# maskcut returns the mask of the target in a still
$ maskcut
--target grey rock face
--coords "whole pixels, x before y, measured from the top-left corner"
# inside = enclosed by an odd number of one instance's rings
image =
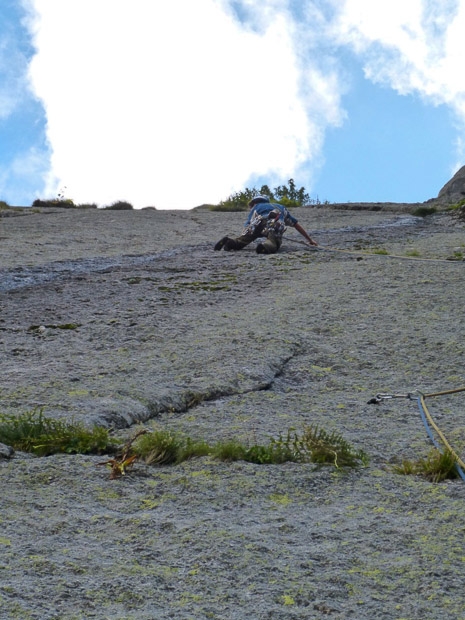
[[[111,427],[118,438],[128,439],[140,423],[200,440],[266,444],[273,438],[311,426],[342,433],[347,442],[370,455],[368,466],[344,472],[336,467],[299,463],[263,465],[201,457],[171,466],[150,466],[138,460],[125,476],[112,481],[105,455],[60,454],[37,458],[18,450],[12,459],[0,459],[0,619],[51,620],[123,619],[314,620],[463,619],[465,570],[463,542],[465,527],[465,485],[461,479],[435,484],[420,477],[396,475],[392,465],[427,455],[431,446],[415,402],[403,397],[368,404],[378,392],[436,392],[459,387],[465,382],[465,325],[463,319],[463,261],[446,259],[462,247],[465,224],[442,212],[427,219],[385,211],[312,208],[292,212],[320,244],[320,251],[309,251],[293,230],[287,230],[278,255],[257,255],[253,246],[239,252],[214,252],[213,244],[224,235],[241,231],[244,213],[78,210],[34,211],[1,220],[0,267],[0,413],[14,415],[40,407],[46,416]],[[432,399],[430,411],[442,432],[465,459],[464,392]]]
[[[14,450],[12,447],[2,443],[0,443],[0,459],[7,459],[11,458],[14,454]]]
[[[442,202],[448,204],[454,204],[465,198],[465,166],[462,166],[451,179],[443,186],[438,195],[438,199]]]

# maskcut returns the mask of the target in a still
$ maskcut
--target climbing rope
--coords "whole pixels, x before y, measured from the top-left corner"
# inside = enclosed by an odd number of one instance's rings
[[[426,431],[434,446],[440,451],[440,445],[436,440],[430,427],[434,429],[445,447],[454,458],[457,471],[460,477],[465,481],[465,474],[463,470],[465,467],[465,463],[455,451],[450,444],[441,430],[435,422],[428,409],[425,402],[426,398],[452,394],[465,391],[465,387],[458,388],[429,394],[423,394],[419,392],[417,397],[414,393],[402,394],[378,394],[373,398],[368,401],[368,404],[378,404],[387,399],[400,398],[407,398],[411,400],[416,400],[419,408],[421,418]]]

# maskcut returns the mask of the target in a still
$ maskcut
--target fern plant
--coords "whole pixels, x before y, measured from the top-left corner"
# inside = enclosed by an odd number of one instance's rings
[[[221,441],[211,445],[203,441],[193,440],[167,430],[155,428],[153,432],[141,436],[133,446],[134,452],[148,464],[163,465],[178,463],[194,457],[207,456],[217,460],[231,462],[240,460],[257,464],[281,464],[287,462],[294,462],[324,464],[331,464],[338,468],[366,465],[368,461],[367,455],[361,450],[356,450],[336,431],[329,433],[317,427],[306,427],[300,436],[292,427],[285,436],[281,435],[277,439],[271,438],[267,444],[246,445],[236,440]]]

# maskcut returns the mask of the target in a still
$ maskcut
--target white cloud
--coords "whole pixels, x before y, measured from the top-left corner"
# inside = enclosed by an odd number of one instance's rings
[[[30,71],[33,88],[45,104],[48,120],[47,136],[53,148],[52,173],[75,200],[107,203],[116,199],[128,199],[137,207],[153,204],[160,208],[187,208],[209,201],[215,202],[242,187],[252,175],[266,175],[280,180],[289,178],[304,163],[318,157],[322,142],[322,124],[332,123],[337,114],[333,108],[326,113],[310,82],[304,89],[293,35],[295,26],[283,1],[264,2],[257,14],[251,2],[248,13],[259,20],[252,29],[244,27],[229,10],[229,3],[210,0],[166,2],[114,0],[69,0],[65,3],[48,0],[33,0],[38,19],[34,22],[36,53]],[[311,66],[305,77],[323,83],[323,75]],[[311,108],[319,115],[318,122],[312,121]],[[328,101],[333,97],[328,91],[324,96]]]
[[[27,194],[32,195],[36,198],[44,197],[46,190],[46,179],[48,174],[49,164],[48,152],[32,147],[27,150],[16,155],[8,165],[3,165],[0,170],[0,197],[12,206],[28,206],[24,204],[24,196]],[[55,192],[52,197],[56,197]]]
[[[29,70],[34,90],[44,103],[48,119],[47,136],[53,150],[48,188],[49,195],[65,184],[71,197],[78,202],[95,201],[103,205],[120,198],[131,201],[136,207],[187,208],[206,202],[217,202],[253,179],[266,178],[269,185],[293,177],[311,190],[312,179],[323,160],[325,130],[344,123],[343,97],[347,87],[341,59],[347,49],[353,50],[363,64],[367,79],[387,85],[402,94],[417,93],[433,104],[446,104],[455,112],[458,123],[465,122],[465,74],[461,67],[465,13],[465,0],[308,0],[302,4],[289,0],[156,0],[66,0],[24,0],[34,17],[29,23],[37,50]]]
[[[465,73],[463,69],[463,34],[465,27],[465,2],[454,0],[392,0],[385,2],[374,3],[370,0],[344,0],[341,12],[333,27],[340,44],[350,44],[364,62],[366,76],[372,81],[386,84],[402,94],[416,93],[437,104],[444,103],[449,105],[465,118],[464,96],[465,92]]]
[[[370,0],[344,0],[340,13],[333,26],[335,37],[343,45],[350,45],[362,60],[366,77],[376,83],[387,85],[402,94],[416,94],[432,105],[446,104],[455,115],[457,128],[456,151],[456,162],[451,169],[451,174],[463,164],[465,152],[463,147],[465,135],[465,73],[463,69],[463,34],[465,30],[465,0],[393,0],[375,3]]]

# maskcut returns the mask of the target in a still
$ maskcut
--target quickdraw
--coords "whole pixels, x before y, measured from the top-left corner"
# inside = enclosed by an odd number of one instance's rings
[[[243,234],[255,234],[255,233],[259,227],[263,225],[264,219],[264,218],[255,211],[248,226],[245,229]]]
[[[417,393],[397,394],[382,393],[378,394],[373,398],[368,401],[368,404],[379,404],[384,400],[399,398],[406,398],[410,400],[416,400],[417,402],[421,418],[428,436],[436,448],[440,449],[439,442],[436,440],[432,429],[436,432],[445,448],[450,452],[456,461],[455,466],[460,477],[465,481],[465,463],[452,447],[432,417],[425,403],[425,398],[457,393],[465,391],[465,387],[427,394],[423,394],[417,390]]]
[[[406,398],[412,400],[416,398],[413,393],[399,394],[379,393],[368,401],[367,404],[380,404],[384,400],[394,399],[399,398]]]

